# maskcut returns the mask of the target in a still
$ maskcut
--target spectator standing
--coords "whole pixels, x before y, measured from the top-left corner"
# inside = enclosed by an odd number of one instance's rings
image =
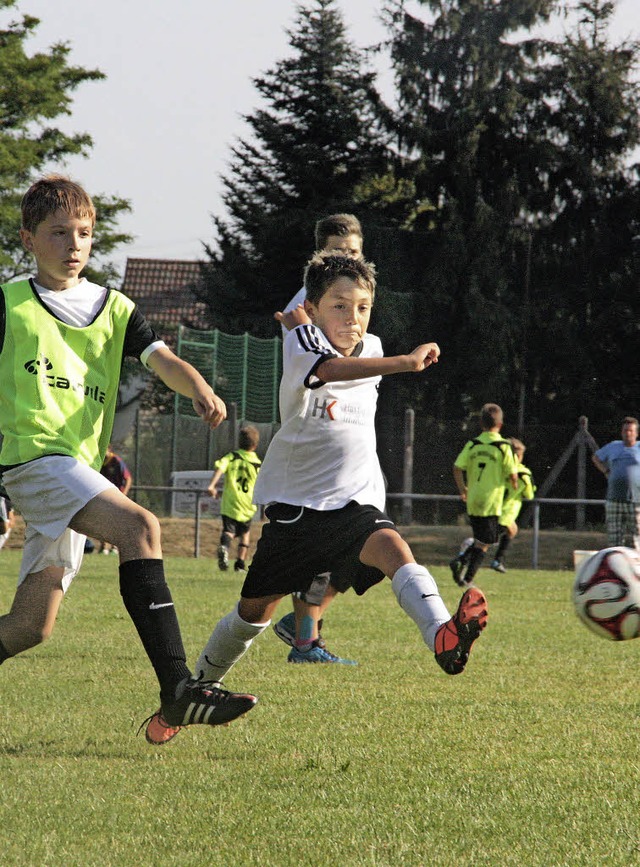
[[[624,546],[640,550],[640,444],[638,440],[638,418],[628,416],[623,419],[621,427],[621,439],[612,441],[597,450],[592,457],[593,464],[607,477],[607,485],[605,509],[608,546]]]

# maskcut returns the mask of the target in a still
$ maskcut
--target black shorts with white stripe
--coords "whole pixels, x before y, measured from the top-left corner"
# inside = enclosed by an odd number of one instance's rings
[[[396,529],[393,521],[385,513],[370,505],[361,505],[353,501],[341,509],[320,511],[304,507],[280,503],[269,504],[265,512],[268,522],[264,527],[240,595],[247,598],[256,598],[273,595],[284,595],[307,590],[316,576],[329,571],[339,586],[351,586],[359,596],[385,576],[380,570],[363,564],[358,557],[369,536],[383,528]]]

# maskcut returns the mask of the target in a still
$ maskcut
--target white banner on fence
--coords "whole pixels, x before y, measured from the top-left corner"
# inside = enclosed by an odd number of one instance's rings
[[[175,488],[190,488],[194,490],[206,491],[212,476],[212,471],[199,471],[179,471],[171,474],[171,485]],[[174,491],[171,496],[171,517],[195,517],[196,494],[183,491]],[[220,499],[214,499],[208,493],[201,496],[199,504],[201,517],[218,517],[220,513]]]

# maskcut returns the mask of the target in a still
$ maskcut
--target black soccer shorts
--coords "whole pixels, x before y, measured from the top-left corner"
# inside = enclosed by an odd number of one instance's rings
[[[307,591],[316,575],[330,571],[338,586],[345,586],[346,581],[359,596],[383,579],[384,574],[378,569],[364,565],[358,557],[368,537],[378,530],[387,528],[396,529],[392,519],[373,506],[352,502],[339,510],[320,511],[298,506],[278,503],[269,505],[265,512],[268,522],[264,527],[242,589],[241,596],[249,599]]]
[[[491,545],[498,541],[499,533],[499,520],[498,516],[469,516],[470,521],[473,533],[475,539],[484,544]]]

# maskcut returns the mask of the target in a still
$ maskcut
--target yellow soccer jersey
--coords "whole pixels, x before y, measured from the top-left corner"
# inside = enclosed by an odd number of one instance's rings
[[[469,515],[483,517],[501,515],[505,486],[508,482],[509,476],[517,472],[516,458],[510,443],[497,432],[483,431],[478,437],[466,443],[455,462],[455,466],[466,472],[467,486],[467,511]]]
[[[214,465],[216,470],[221,470],[225,476],[225,480],[221,503],[221,513],[234,520],[245,523],[251,520],[256,511],[256,507],[252,502],[255,483],[261,462],[256,453],[242,449],[238,449],[223,456]]]
[[[500,525],[505,526],[509,526],[515,522],[521,510],[522,504],[524,500],[531,500],[534,496],[535,488],[530,470],[522,464],[518,464],[517,472],[518,476],[518,485],[517,490],[514,490],[510,483],[505,487],[502,511],[500,519]]]

